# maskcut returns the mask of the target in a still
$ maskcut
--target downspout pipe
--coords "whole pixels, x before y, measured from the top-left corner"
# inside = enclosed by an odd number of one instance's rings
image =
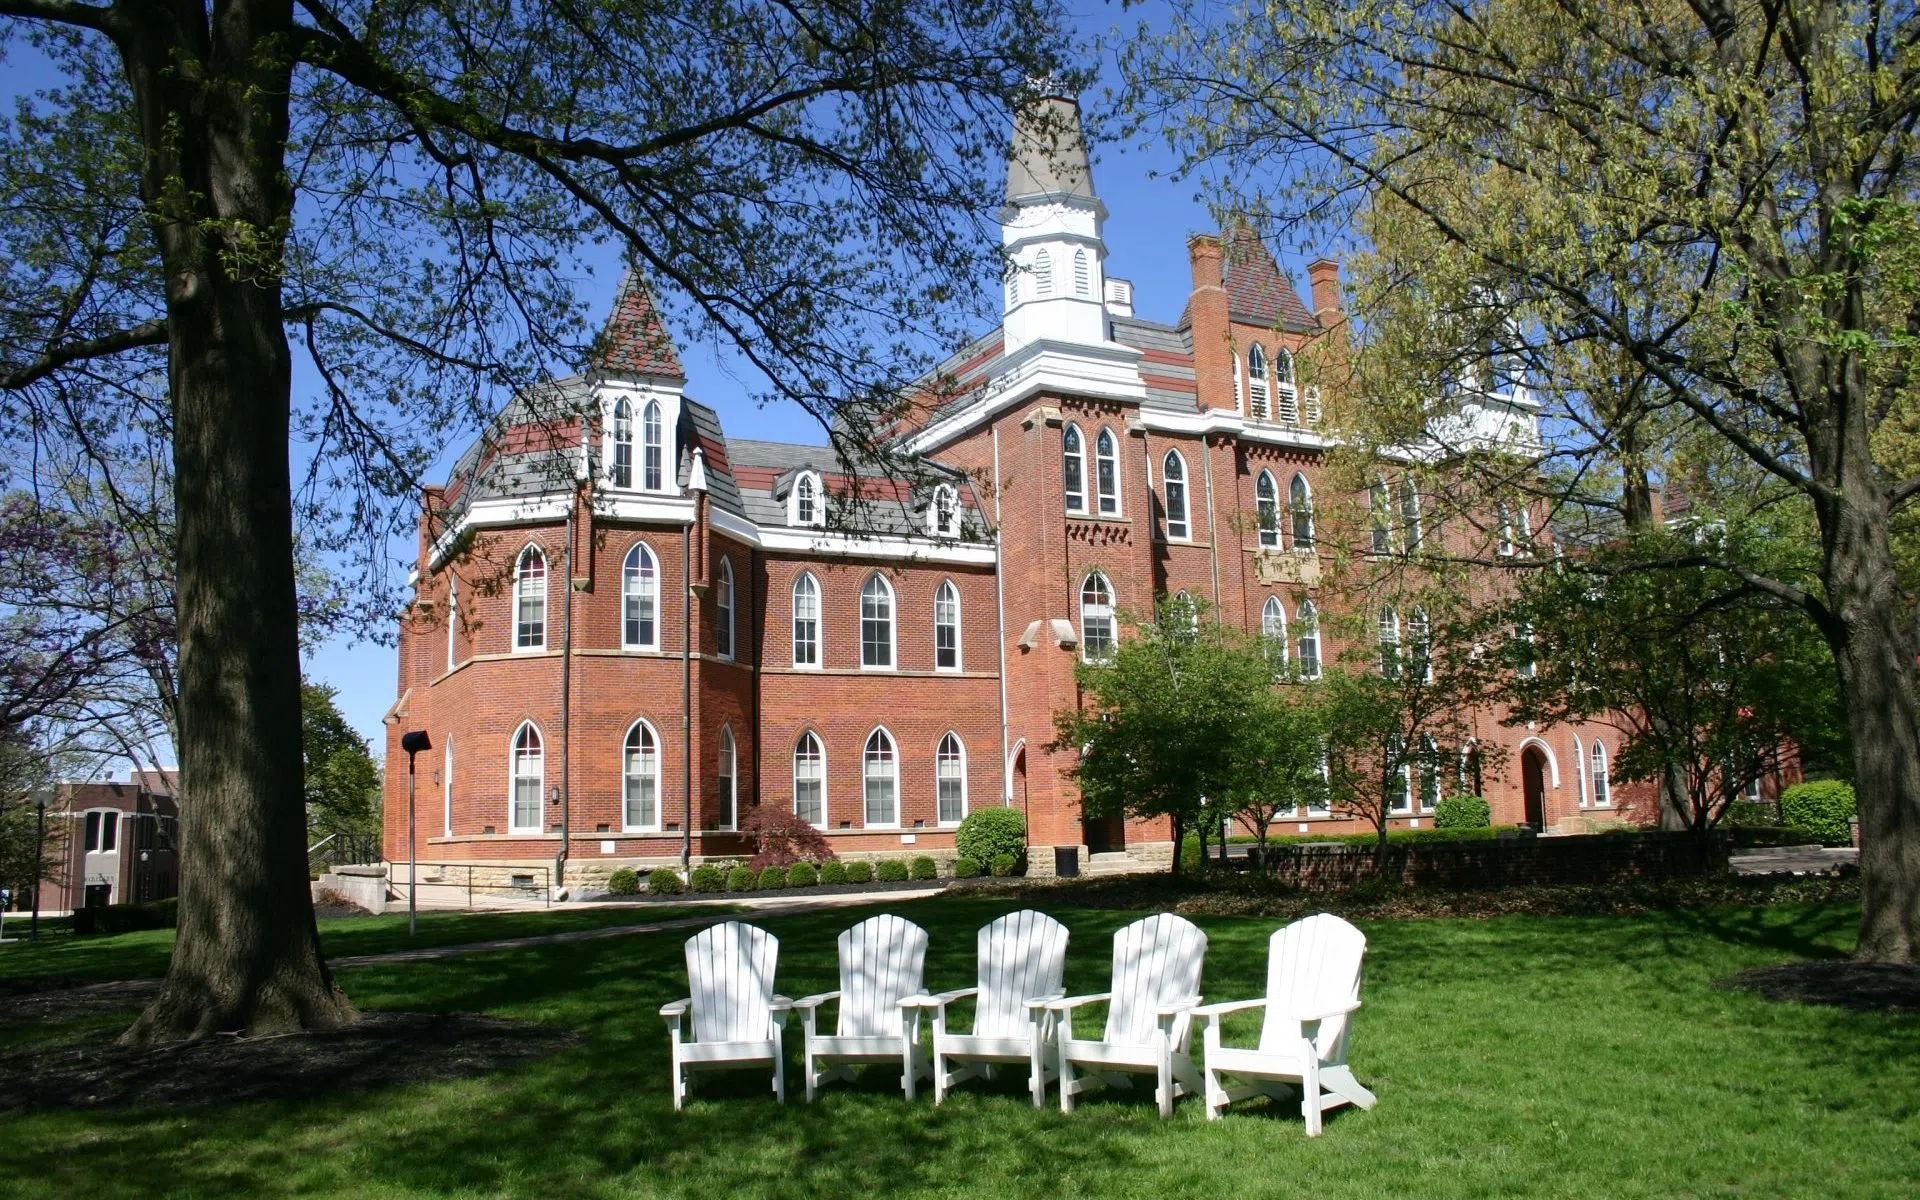
[[[574,604],[574,579],[576,572],[576,520],[580,493],[575,489],[566,522],[565,593],[561,663],[560,715],[561,769],[560,776],[561,837],[554,864],[553,892],[557,893],[565,888],[566,872],[570,847],[570,687],[573,652],[571,635]]]
[[[694,525],[689,520],[683,535],[683,580],[688,583],[683,600],[682,661],[682,714],[683,736],[682,745],[684,814],[682,826],[681,868],[684,874],[690,867],[692,813],[692,762],[693,748],[691,714],[691,614],[693,605],[698,598],[691,585],[691,545]]]
[[[994,510],[994,547],[1000,719],[1002,759],[1003,806],[1010,807],[1013,801],[1011,788],[1010,737],[1010,720],[1007,685],[1006,625],[1005,620],[1003,540],[1001,518],[1001,492],[999,426],[995,423],[991,432],[993,464]]]

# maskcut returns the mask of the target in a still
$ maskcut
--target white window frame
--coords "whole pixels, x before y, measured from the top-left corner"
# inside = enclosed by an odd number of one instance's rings
[[[1266,421],[1271,419],[1272,411],[1270,400],[1271,393],[1265,349],[1258,343],[1254,343],[1247,352],[1247,366],[1246,370],[1248,401],[1247,415],[1250,420]]]
[[[1277,652],[1276,670],[1284,670],[1290,660],[1287,622],[1284,605],[1278,596],[1270,595],[1262,607],[1261,622],[1261,638],[1270,661],[1275,661]]]
[[[1035,293],[1037,298],[1045,298],[1053,295],[1053,268],[1052,257],[1049,250],[1042,246],[1035,254],[1034,264]]]
[[[817,779],[819,786],[820,808],[819,821],[810,823],[815,828],[825,830],[830,826],[828,754],[825,741],[816,730],[806,729],[794,740],[790,754],[790,764],[792,783],[791,801],[794,814],[805,820],[799,809],[801,751],[810,742],[817,753],[814,757],[819,766]]]
[[[941,580],[934,593],[934,665],[936,671],[954,673],[964,670],[964,649],[960,590],[950,577]],[[940,631],[944,625],[950,625],[953,633],[954,662],[944,667],[940,662]],[[941,621],[941,609],[943,596],[951,596],[951,622]]]
[[[1603,808],[1612,807],[1612,795],[1610,775],[1610,757],[1605,745],[1596,737],[1591,744],[1589,768],[1593,798],[1592,807]]]
[[[1088,495],[1087,442],[1083,432],[1075,423],[1067,422],[1062,437],[1063,500],[1066,512],[1073,514],[1085,514],[1090,511],[1087,504]],[[1071,483],[1067,468],[1070,464],[1074,467],[1079,478],[1077,492]]]
[[[657,399],[649,399],[642,409],[642,451],[639,478],[642,491],[663,492],[667,486],[665,467],[666,455],[663,408]]]
[[[1397,804],[1391,796],[1388,800],[1388,811],[1390,816],[1406,816],[1415,814],[1415,787],[1413,775],[1413,763],[1409,760],[1397,772],[1401,785]],[[1404,749],[1396,738],[1389,741],[1388,745],[1397,753],[1403,753]]]
[[[661,612],[659,559],[647,542],[641,540],[634,543],[622,560],[620,589],[621,603],[620,611],[621,645],[624,650],[658,651],[662,618]],[[651,639],[636,640],[629,637],[629,606],[636,600],[646,601],[651,607]]]
[[[721,660],[732,661],[736,658],[735,597],[735,579],[730,557],[722,554],[716,574],[715,596],[716,600],[716,653]]]
[[[822,527],[825,522],[825,492],[820,473],[810,470],[803,470],[795,478],[788,496],[788,519],[790,524],[797,527]],[[809,503],[812,509],[811,514],[802,514],[802,502]]]
[[[1421,682],[1433,683],[1434,675],[1432,661],[1432,635],[1430,619],[1423,607],[1415,606],[1407,617],[1405,647],[1409,652],[1418,646],[1423,669]]]
[[[861,770],[862,827],[870,829],[895,829],[901,827],[901,807],[900,784],[901,779],[899,742],[885,726],[875,726],[864,739],[861,755]],[[870,761],[874,759],[876,738],[885,738],[885,748],[889,755],[878,760],[888,763],[892,819],[876,821],[872,817],[872,801],[869,794],[871,775]]]
[[[1590,773],[1587,768],[1588,762],[1580,736],[1576,732],[1572,735],[1573,753],[1572,761],[1576,766],[1574,776],[1576,787],[1578,807],[1583,808],[1591,807]]]
[[[507,827],[510,835],[536,835],[543,832],[545,817],[545,775],[544,734],[532,720],[524,720],[515,727],[509,741],[509,762],[507,800],[508,814]],[[530,730],[539,747],[532,754],[538,765],[538,773],[534,776],[535,788],[535,808],[533,825],[518,824],[517,794],[522,777],[520,768],[523,755],[520,746],[523,736]]]
[[[1412,475],[1401,477],[1399,484],[1398,504],[1403,543],[1408,552],[1417,551],[1422,546],[1423,538],[1420,498],[1417,486]]]
[[[970,810],[968,788],[968,761],[965,743],[955,730],[948,730],[936,745],[935,764],[935,813],[937,826],[950,828],[958,826]],[[946,747],[950,740],[957,752],[959,795],[959,816],[951,820],[944,817],[941,806],[942,763],[955,760],[955,756],[946,754]]]
[[[1085,248],[1076,248],[1073,258],[1073,274],[1075,294],[1079,296],[1092,296],[1092,276],[1089,256]]]
[[[1110,580],[1100,570],[1093,570],[1084,577],[1078,593],[1081,630],[1081,651],[1083,660],[1089,662],[1105,662],[1117,646],[1117,625],[1115,617],[1115,593]],[[1104,622],[1108,651],[1099,658],[1093,657],[1091,641],[1088,635],[1089,623],[1093,617]],[[1105,601],[1088,602],[1088,590],[1097,580]]]
[[[1382,606],[1377,624],[1379,663],[1382,676],[1391,679],[1399,678],[1399,673],[1404,664],[1403,660],[1400,618],[1394,605]],[[1389,660],[1389,647],[1393,656]]]
[[[646,719],[636,719],[622,736],[620,762],[620,786],[622,830],[628,833],[656,833],[663,828],[664,799],[663,790],[663,744],[656,729]],[[636,777],[630,766],[630,746],[637,735],[642,735],[641,752],[644,761],[647,739],[651,739],[653,818],[651,822],[634,822],[629,819],[635,799],[630,790]]]
[[[513,612],[514,620],[512,653],[543,653],[546,649],[547,614],[550,596],[549,563],[544,549],[537,544],[529,542],[516,558],[514,577],[514,591]],[[538,598],[540,610],[539,625],[540,635],[537,643],[523,643],[521,628],[529,623],[526,619],[526,610],[532,598],[528,593],[527,580],[530,562],[537,560],[541,583]]]
[[[1438,745],[1430,735],[1423,734],[1421,752],[1418,759],[1418,785],[1414,801],[1418,810],[1423,813],[1435,812],[1444,791],[1440,777],[1439,763],[1440,758]],[[1432,790],[1430,795],[1427,786],[1429,779],[1432,783]]]
[[[823,589],[818,579],[811,571],[803,571],[795,579],[790,591],[790,650],[793,668],[800,670],[818,670],[822,668],[824,657]],[[807,620],[811,623],[812,659],[804,662],[798,657],[801,644],[800,624],[803,619],[800,610],[801,596],[803,584],[809,589],[812,614]]]
[[[880,571],[873,571],[864,580],[857,600],[860,644],[860,666],[863,671],[894,671],[898,669],[898,599],[896,590]],[[876,582],[884,593],[886,606],[887,660],[884,664],[868,663],[868,648],[869,642],[867,626],[869,619],[867,615],[868,592]]]
[[[1256,531],[1259,546],[1263,549],[1280,549],[1282,545],[1277,481],[1270,470],[1263,468],[1256,477],[1255,488]],[[1267,518],[1271,514],[1271,525]]]
[[[1393,500],[1390,488],[1384,477],[1377,477],[1369,486],[1369,553],[1376,555],[1386,555],[1393,553]]]
[[[957,538],[960,532],[960,510],[957,489],[942,483],[934,488],[928,507],[928,530],[930,536],[938,538]]]
[[[1315,550],[1317,538],[1316,534],[1312,492],[1310,482],[1302,471],[1296,471],[1290,479],[1288,507],[1289,519],[1289,531],[1292,548],[1295,552],[1310,552]],[[1304,519],[1306,538],[1301,539],[1301,523]]]
[[[723,831],[735,831],[738,825],[738,764],[737,741],[730,723],[722,723],[717,742],[716,783],[722,810],[722,819],[717,828]]]
[[[1294,380],[1294,363],[1292,353],[1284,347],[1277,346],[1269,363],[1273,384],[1275,417],[1283,424],[1290,426],[1300,426],[1298,392]]]
[[[1310,637],[1314,646],[1311,659],[1302,648],[1297,648],[1298,658],[1302,666],[1301,677],[1305,679],[1320,679],[1323,670],[1317,608],[1310,599],[1302,597],[1296,608],[1296,620],[1295,625],[1299,646],[1303,648]]]
[[[1094,450],[1094,488],[1097,516],[1119,518],[1123,516],[1121,476],[1118,447],[1120,443],[1109,427],[1101,425],[1095,437]],[[1109,468],[1103,475],[1102,467]]]
[[[1184,458],[1177,449],[1169,449],[1162,459],[1162,487],[1164,499],[1165,530],[1168,540],[1184,542],[1190,540],[1191,525],[1187,489],[1187,472]],[[1177,516],[1175,501],[1176,493],[1178,497]]]
[[[622,396],[616,399],[611,409],[609,420],[609,440],[607,462],[607,478],[611,487],[623,490],[632,489],[635,476],[633,421],[633,408],[630,398]],[[622,478],[623,464],[626,477]]]

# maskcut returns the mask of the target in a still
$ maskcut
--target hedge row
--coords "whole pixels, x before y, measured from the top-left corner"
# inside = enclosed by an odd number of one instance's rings
[[[665,867],[654,870],[648,877],[648,891],[657,896],[679,895],[684,891],[700,893],[736,892],[850,884],[936,880],[939,876],[938,864],[931,856],[918,856],[911,860],[889,859],[876,864],[866,861],[842,862],[834,859],[819,865],[803,861],[787,867],[768,866],[757,872],[744,865],[725,870],[710,863],[695,868],[684,883],[677,872]],[[638,889],[638,875],[630,869],[622,868],[609,875],[608,892],[617,895],[632,895]]]

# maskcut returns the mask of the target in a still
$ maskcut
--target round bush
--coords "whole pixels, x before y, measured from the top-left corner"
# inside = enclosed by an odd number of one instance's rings
[[[762,889],[781,889],[787,886],[788,878],[786,869],[778,866],[768,866],[760,872],[757,882],[757,886]]]
[[[879,864],[876,874],[877,882],[890,883],[907,881],[909,877],[909,870],[906,862],[898,859],[886,859]]]
[[[1799,784],[1787,789],[1781,796],[1782,821],[1788,826],[1804,829],[1825,843],[1839,845],[1850,844],[1851,836],[1849,822],[1856,812],[1856,799],[1853,787],[1844,781],[1827,780]]]
[[[718,893],[726,889],[726,873],[713,864],[703,864],[692,871],[689,882],[691,891],[697,893]]]
[[[866,861],[854,861],[845,866],[845,882],[852,884],[865,884],[871,882],[873,877],[873,868],[871,863]]]
[[[914,880],[937,880],[939,874],[937,862],[931,856],[916,856],[910,864],[910,878]]]
[[[847,882],[846,865],[836,860],[829,860],[819,868],[818,880],[821,885],[840,885]]]
[[[982,874],[981,864],[973,858],[962,856],[955,859],[953,873],[956,878],[975,878]]]
[[[991,872],[994,877],[1005,877],[1012,876],[1016,871],[1019,860],[1014,854],[1002,853],[994,857],[991,862]]]
[[[658,896],[678,895],[684,891],[683,881],[677,872],[669,868],[658,868],[650,873],[648,883],[649,893]]]
[[[610,894],[618,896],[629,896],[637,894],[639,889],[639,877],[637,872],[630,868],[619,868],[610,873],[607,880],[607,889]]]
[[[1026,852],[1026,825],[1024,815],[1018,808],[992,807],[973,811],[963,820],[956,834],[955,843],[957,853],[983,863],[989,863],[1004,853],[1018,858]]]
[[[786,886],[791,887],[813,887],[819,882],[819,872],[812,863],[803,860],[792,864],[787,870]]]
[[[1479,796],[1463,795],[1442,798],[1435,811],[1434,827],[1438,829],[1460,829],[1486,827],[1491,825],[1491,811],[1489,803]]]
[[[738,892],[752,890],[756,885],[756,875],[751,869],[745,866],[739,866],[732,869],[727,875],[727,891],[732,892]]]

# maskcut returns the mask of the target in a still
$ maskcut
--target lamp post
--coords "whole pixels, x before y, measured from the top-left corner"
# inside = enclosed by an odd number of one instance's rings
[[[37,941],[40,904],[41,883],[45,873],[44,843],[46,798],[44,791],[36,792],[35,801],[37,817],[36,836],[35,873],[33,885],[32,914],[30,924],[30,940]]]
[[[409,875],[409,933],[412,937],[417,931],[417,827],[415,797],[415,757],[419,752],[431,750],[432,746],[427,732],[423,730],[405,733],[402,738],[402,749],[408,754],[408,823]]]

